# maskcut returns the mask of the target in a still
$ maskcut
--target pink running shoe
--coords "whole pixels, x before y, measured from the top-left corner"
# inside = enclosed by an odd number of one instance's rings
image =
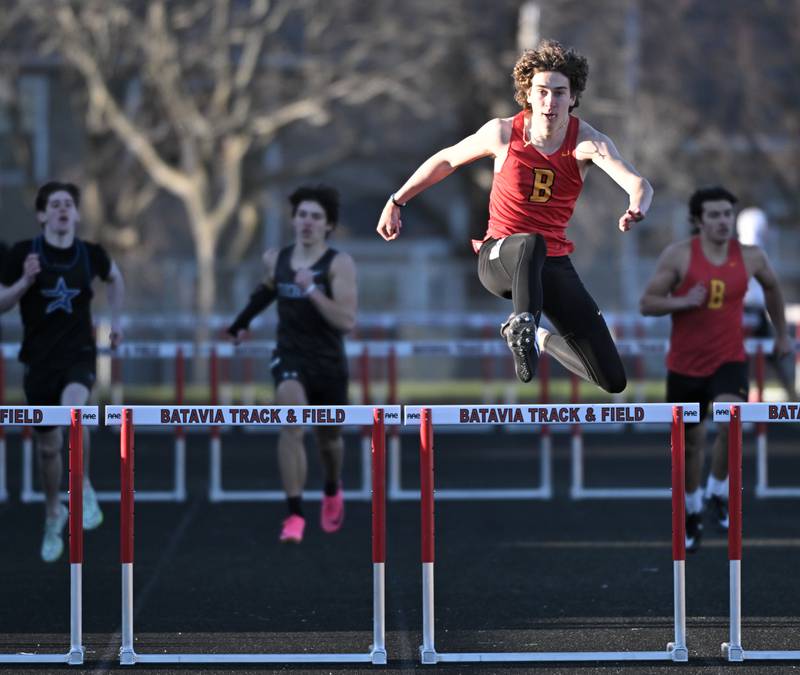
[[[292,514],[283,521],[281,534],[279,540],[282,543],[299,543],[302,541],[305,527],[305,519],[298,515]]]
[[[335,495],[331,496],[323,495],[320,521],[322,530],[327,533],[332,533],[337,531],[341,528],[344,518],[344,502],[341,482]]]

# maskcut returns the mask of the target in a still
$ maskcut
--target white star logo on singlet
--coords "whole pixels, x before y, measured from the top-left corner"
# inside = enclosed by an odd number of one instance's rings
[[[73,289],[66,286],[63,276],[60,276],[54,288],[50,289],[42,289],[41,294],[46,298],[56,298],[45,307],[45,313],[48,314],[60,309],[71,315],[72,311],[72,300],[81,293],[80,289]]]

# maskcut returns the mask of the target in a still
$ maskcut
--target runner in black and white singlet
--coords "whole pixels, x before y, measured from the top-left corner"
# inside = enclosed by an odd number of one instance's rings
[[[108,284],[109,305],[112,315],[111,344],[114,348],[122,338],[119,319],[124,293],[124,284],[118,268],[101,246],[76,238],[80,192],[75,184],[51,182],[39,188],[35,204],[42,231],[36,238],[16,243],[7,254],[0,278],[0,311],[5,312],[19,303],[24,332],[19,358],[25,365],[24,388],[29,405],[58,405],[81,406],[87,404],[94,381],[96,350],[90,308],[93,293],[91,283],[96,276]],[[67,509],[60,501],[59,492],[62,475],[62,428],[37,427],[35,436],[46,502],[45,531],[40,554],[46,562],[57,560],[63,551],[62,531],[67,520]],[[84,467],[85,473],[83,513],[84,529],[93,529],[101,524],[103,516],[89,480],[89,436],[84,433]]]
[[[298,365],[311,404],[342,404],[346,397],[348,368],[342,330],[326,320],[303,289],[295,281],[296,272],[292,267],[291,259],[297,245],[292,245],[278,252],[273,279],[277,295],[277,307],[279,319],[277,334],[277,346],[272,364],[277,382],[284,380],[283,373],[290,365]],[[309,267],[313,277],[313,283],[328,299],[333,297],[330,267],[339,252],[329,247],[326,252]],[[327,380],[338,381],[344,386],[345,395],[326,395],[318,390],[320,384]],[[307,374],[314,372],[313,378]]]
[[[254,317],[277,298],[279,320],[277,345],[271,364],[278,405],[343,405],[347,403],[348,374],[343,335],[354,327],[357,307],[357,289],[355,267],[351,257],[328,246],[327,239],[338,222],[339,198],[335,189],[321,185],[314,187],[299,187],[289,198],[292,209],[293,244],[279,251],[271,249],[264,254],[265,278],[252,294],[249,302],[228,329],[230,335],[238,344]],[[306,483],[307,468],[302,427],[281,427],[278,446],[279,463],[283,485],[287,496],[289,515],[283,522],[280,541],[299,543],[303,539],[305,520],[302,504],[302,491]],[[337,532],[343,523],[344,509],[341,482],[343,444],[340,427],[319,426],[315,429],[325,476],[324,491],[320,521],[324,532]]]

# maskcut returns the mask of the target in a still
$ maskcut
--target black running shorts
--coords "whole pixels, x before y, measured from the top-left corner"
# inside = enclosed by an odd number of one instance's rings
[[[42,406],[61,405],[61,394],[70,383],[82,384],[91,392],[96,378],[96,368],[94,360],[79,360],[65,368],[53,369],[39,365],[25,368],[23,383],[24,392],[28,404],[34,406]],[[55,427],[35,427],[35,431],[46,432]]]
[[[723,394],[732,394],[738,396],[742,401],[746,401],[748,397],[748,367],[747,362],[729,362],[722,365],[712,374],[706,377],[695,377],[679,374],[668,370],[667,381],[667,401],[672,403],[689,402],[698,402],[700,409],[700,421],[704,420],[708,413],[709,405],[719,396]]]
[[[349,400],[348,393],[348,376],[344,374],[338,375],[320,374],[319,370],[309,359],[292,355],[275,353],[271,363],[271,371],[276,389],[284,380],[296,380],[301,383],[306,393],[307,400],[310,405],[347,405]]]

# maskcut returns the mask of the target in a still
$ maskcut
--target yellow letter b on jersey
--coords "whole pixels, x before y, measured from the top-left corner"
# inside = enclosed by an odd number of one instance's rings
[[[552,187],[554,180],[555,174],[553,170],[544,168],[535,168],[533,171],[534,175],[532,191],[529,197],[529,202],[544,203],[550,200],[552,193]]]
[[[708,309],[720,309],[723,305],[725,290],[725,285],[724,281],[716,279],[711,279],[709,287]]]

